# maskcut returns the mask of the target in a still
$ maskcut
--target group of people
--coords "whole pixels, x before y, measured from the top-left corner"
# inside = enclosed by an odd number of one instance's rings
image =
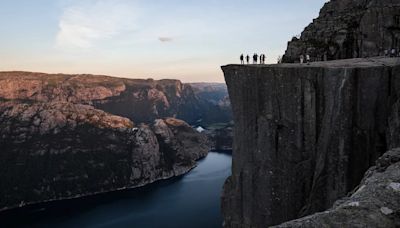
[[[256,53],[254,53],[253,58],[253,64],[265,64],[266,59],[266,55],[264,54],[259,55]],[[250,57],[249,55],[243,56],[245,55],[241,54],[240,57],[241,64],[245,64],[245,59],[247,64],[250,64]]]
[[[303,64],[304,62],[305,61],[308,65],[311,61],[311,59],[309,54],[304,55],[306,56],[302,55],[301,54],[299,58],[300,60],[300,64]]]
[[[388,57],[400,57],[400,51],[399,51],[394,48],[389,51],[390,50],[384,50],[384,55]]]
[[[256,53],[254,53],[253,58],[253,64],[265,64],[266,59],[266,55],[264,54],[259,55]],[[393,48],[394,49],[388,50],[384,50],[384,55],[388,57],[400,57],[400,50],[397,50]],[[310,64],[311,60],[311,58],[309,54],[303,55],[302,53],[299,57],[299,60],[300,64],[307,63],[305,64]],[[250,64],[250,57],[249,55],[243,56],[245,55],[241,54],[240,57],[241,64],[245,64],[245,60],[247,64]],[[318,59],[319,58],[315,59],[318,60]],[[327,59],[323,60],[326,61],[326,60]]]

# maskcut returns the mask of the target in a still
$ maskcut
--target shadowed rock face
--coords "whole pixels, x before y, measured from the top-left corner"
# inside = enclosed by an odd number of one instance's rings
[[[365,172],[387,149],[399,146],[399,101],[400,59],[356,59],[313,63],[309,65],[289,64],[258,66],[231,65],[222,67],[229,91],[235,121],[232,176],[225,182],[222,204],[224,218],[226,227],[263,227],[280,223],[329,208],[339,198],[344,196],[359,184]]]
[[[321,9],[319,17],[306,27],[299,38],[294,38],[288,43],[288,47],[283,58],[284,63],[299,62],[299,55],[308,53],[314,59],[321,60],[325,59],[330,60],[352,58],[377,56],[384,54],[384,50],[390,50],[393,48],[400,49],[400,3],[396,0],[331,0]]]
[[[225,83],[191,83],[191,88],[192,86],[194,92],[201,100],[209,102],[218,108],[208,109],[209,110],[205,120],[206,123],[216,123],[214,124],[207,124],[203,125],[199,123],[200,126],[205,128],[204,132],[208,137],[211,144],[211,149],[218,151],[227,151],[232,150],[233,138],[233,120],[230,101],[228,92],[227,87]]]
[[[377,161],[376,165],[368,170],[364,178],[358,187],[352,192],[350,196],[337,201],[333,207],[329,210],[276,226],[276,228],[299,228],[344,227],[363,227],[386,228],[393,228],[400,227],[400,149],[395,149],[386,153]]]
[[[206,124],[219,123],[227,123],[232,121],[232,114],[231,110],[229,97],[226,85],[225,83],[192,83],[188,84],[193,88],[193,91],[200,101],[202,101],[204,107],[208,106],[213,108],[208,108],[206,115],[203,115],[204,120],[203,120]]]
[[[196,160],[206,155],[209,149],[207,138],[190,127],[186,122],[172,118],[154,119],[146,123],[111,114],[95,107],[97,102],[120,95],[134,85],[135,80],[116,79],[111,77],[93,76],[50,75],[18,72],[8,73],[2,72],[0,78],[0,211],[28,204],[78,197],[140,186],[162,179],[183,174],[193,168]],[[156,96],[148,89],[148,96],[168,103],[163,96]],[[138,80],[138,84],[145,83],[147,88],[147,81]],[[178,90],[174,94],[181,94]],[[170,86],[170,82],[159,82],[166,83]],[[109,105],[113,101],[107,101]]]

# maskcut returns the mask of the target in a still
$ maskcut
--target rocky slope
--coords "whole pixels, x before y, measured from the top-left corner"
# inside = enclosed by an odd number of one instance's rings
[[[294,38],[288,43],[288,47],[283,58],[284,63],[299,62],[299,55],[308,53],[314,60],[328,60],[376,56],[384,54],[384,50],[390,50],[393,48],[400,49],[400,3],[396,0],[331,0],[321,9],[319,17],[306,27],[299,38]]]
[[[227,109],[230,113],[230,103],[228,91],[227,87],[225,83],[191,83],[189,84],[193,89],[194,93],[200,98],[204,100],[206,100],[222,108]]]
[[[208,115],[215,117],[207,124],[199,123],[195,125],[199,126],[205,129],[204,133],[208,136],[211,146],[212,150],[221,151],[227,151],[232,150],[233,138],[233,120],[231,106],[228,92],[227,87],[225,83],[190,83],[190,85],[193,89],[194,92],[199,99],[211,104],[217,107],[218,112],[216,113],[210,108]]]
[[[217,123],[228,123],[232,121],[232,114],[231,110],[229,97],[227,89],[226,84],[222,83],[190,83],[191,89],[192,87],[194,93],[200,102],[202,109],[205,113],[200,122],[199,120],[196,124],[204,126],[208,126]]]
[[[400,59],[373,58],[375,59],[356,59],[313,63],[309,65],[291,64],[267,65],[230,65],[222,67],[229,90],[235,122],[232,176],[226,181],[222,200],[223,213],[226,227],[263,227],[280,223],[329,208],[339,198],[344,196],[360,183],[366,170],[388,149],[399,147],[399,111]]]
[[[205,131],[204,130],[205,133],[208,137],[211,145],[211,149],[215,151],[232,151],[233,145],[233,127],[234,127],[233,123],[225,123],[216,125],[210,126],[209,125]]]
[[[395,149],[388,152],[378,160],[375,166],[369,169],[361,183],[350,196],[337,201],[333,207],[329,210],[296,220],[285,223],[275,228],[295,228],[306,227],[310,228],[331,227],[363,227],[386,228],[393,228],[400,227],[400,149]]]
[[[144,185],[162,179],[182,174],[193,168],[196,160],[206,155],[209,149],[206,136],[197,132],[183,121],[172,118],[159,119],[157,101],[162,103],[166,113],[170,113],[167,108],[179,106],[181,100],[172,100],[182,95],[181,87],[176,86],[176,82],[164,81],[160,82],[120,79],[102,76],[76,75],[53,75],[19,72],[0,72],[0,173],[0,210],[7,209],[32,203],[78,197]],[[141,105],[153,100],[143,112],[152,111],[154,119],[145,123],[135,120],[133,114],[127,118],[111,114],[118,114],[120,110],[101,106],[105,104],[112,106],[112,98],[123,96],[128,89],[133,96],[138,95]],[[134,102],[125,104],[137,112],[143,107]],[[170,98],[161,91],[163,85]],[[154,89],[158,86],[159,90]]]

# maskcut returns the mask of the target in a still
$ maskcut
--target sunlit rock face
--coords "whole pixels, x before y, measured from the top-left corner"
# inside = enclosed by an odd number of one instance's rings
[[[92,75],[76,75],[50,74],[23,72],[0,72],[0,98],[5,99],[12,99],[46,102],[54,101],[67,102],[91,105],[102,110],[116,115],[125,117],[137,122],[151,123],[154,119],[172,117],[184,120],[190,124],[209,124],[222,122],[231,120],[231,115],[229,107],[229,100],[223,84],[220,84],[212,90],[207,89],[211,86],[202,87],[190,84],[186,84],[182,83],[178,80],[155,80],[127,79],[104,76]],[[225,96],[220,97],[221,93]]]
[[[371,57],[385,54],[385,50],[400,49],[400,3],[396,0],[331,0],[321,9],[319,17],[314,20],[310,25],[306,27],[299,37],[293,39],[288,43],[288,47],[283,57],[283,61],[288,63],[299,62],[299,56],[309,54],[313,60],[329,60],[364,57]]]
[[[145,122],[136,121],[133,115],[128,118],[116,115],[119,111],[96,106],[103,101],[111,106],[113,101],[111,98],[120,96],[137,83],[141,93],[146,95],[146,102],[152,102],[159,101],[167,108],[172,103],[162,91],[151,88],[148,81],[121,79],[102,76],[78,75],[51,75],[21,72],[0,72],[0,180],[0,210],[41,202],[73,198],[140,186],[159,180],[183,174],[196,166],[196,160],[205,156],[209,149],[207,138],[192,128],[184,121],[172,118],[162,118],[157,115]],[[174,82],[172,86],[176,97],[183,96],[178,83]],[[150,116],[155,113],[144,109],[143,112]],[[129,107],[135,107],[134,101]],[[141,82],[147,85],[141,87]],[[135,109],[139,112],[141,107]]]
[[[396,58],[375,58],[371,59],[353,59],[311,63],[310,65],[292,64],[264,65],[230,65],[222,67],[229,91],[235,121],[232,176],[225,183],[222,201],[223,214],[226,227],[263,227],[277,224],[329,208],[338,199],[344,196],[359,184],[365,173],[385,151],[391,148],[399,147],[399,110],[400,60]]]

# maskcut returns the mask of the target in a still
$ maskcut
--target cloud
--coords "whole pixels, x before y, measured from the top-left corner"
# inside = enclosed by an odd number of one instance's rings
[[[160,37],[158,38],[160,42],[172,42],[173,40],[173,38],[171,37]]]
[[[67,6],[64,10],[59,22],[59,30],[56,39],[56,46],[62,48],[92,48],[97,42],[110,39],[127,32],[133,31],[135,27],[135,11],[131,1],[125,0],[85,0],[83,1],[75,1],[78,3]]]

